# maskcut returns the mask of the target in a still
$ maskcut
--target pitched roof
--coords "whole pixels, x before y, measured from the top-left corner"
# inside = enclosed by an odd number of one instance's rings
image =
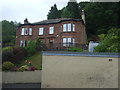
[[[21,24],[20,26],[27,25],[41,25],[54,24],[59,23],[65,21],[82,21],[83,23],[83,20],[82,19],[78,19],[66,18],[62,18],[58,19],[53,19],[45,20],[38,22],[25,24]]]

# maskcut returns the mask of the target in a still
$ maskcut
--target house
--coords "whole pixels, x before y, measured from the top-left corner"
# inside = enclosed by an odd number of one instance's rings
[[[38,22],[33,23],[29,23],[27,19],[25,21],[24,19],[24,24],[19,25],[17,29],[16,36],[16,45],[17,47],[21,46],[19,47],[24,47],[28,44],[28,40],[30,39],[34,40],[39,37],[46,47],[47,49],[56,50],[62,50],[69,47],[78,47],[83,48],[86,43],[86,34],[84,21],[81,19],[62,18],[58,19],[53,19],[45,20]]]

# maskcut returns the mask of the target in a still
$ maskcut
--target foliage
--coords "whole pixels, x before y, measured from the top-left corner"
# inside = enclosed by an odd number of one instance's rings
[[[20,69],[19,67],[17,71],[26,71],[28,69],[27,65],[23,65],[25,66],[21,66]]]
[[[16,64],[20,62],[23,58],[27,56],[26,50],[23,48],[14,48],[11,50],[9,50],[5,52],[2,52],[2,60],[3,62],[8,61],[9,61]]]
[[[36,47],[36,42],[32,40],[30,40],[27,46],[26,48],[25,46],[25,48],[27,52],[28,56],[30,56],[36,53],[37,52]]]
[[[6,62],[4,62],[2,66],[2,69],[5,70],[12,70],[10,69],[14,68],[14,64],[8,61]]]
[[[78,4],[82,7],[81,8],[85,10],[86,22],[86,30],[89,38],[90,37],[93,35],[95,35],[104,34],[102,33],[106,34],[109,29],[113,27],[117,27],[116,28],[119,26],[118,21],[119,23],[118,18],[120,17],[118,13],[119,9],[120,10],[119,6],[117,2],[89,2],[91,3],[85,2],[81,2]]]
[[[12,47],[4,47],[6,48],[2,48],[3,53],[4,52],[13,50],[12,49]]]
[[[68,5],[64,8],[62,13],[61,16],[63,18],[72,18],[77,19],[81,18],[81,14],[80,16],[81,12],[81,11],[79,7],[78,3],[74,2],[68,2]]]
[[[2,42],[3,48],[5,46],[14,45],[15,41],[16,30],[16,26],[19,24],[16,24],[12,21],[10,22],[6,20],[4,20],[0,22],[1,24],[2,22],[2,40],[3,44]]]
[[[55,3],[53,7],[52,5],[50,12],[49,10],[47,17],[49,19],[55,19],[60,18],[60,13],[58,9],[57,10],[57,5]]]
[[[84,51],[83,50],[83,49],[76,47],[69,47],[71,48],[67,48],[67,51],[80,52]]]
[[[120,28],[116,29],[118,28],[114,28],[110,29],[106,35],[105,37],[105,34],[103,39],[102,37],[100,41],[100,45],[96,46],[98,47],[95,47],[94,51],[97,52],[120,52],[120,48],[119,50],[120,44],[120,34],[119,36],[120,32]],[[102,36],[104,35],[99,35]]]

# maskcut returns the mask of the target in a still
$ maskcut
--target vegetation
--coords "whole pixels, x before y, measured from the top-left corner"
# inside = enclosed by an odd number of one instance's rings
[[[61,10],[57,10],[60,12],[60,18],[73,18],[77,19],[81,19],[81,10],[84,10],[85,11],[86,23],[86,28],[88,39],[88,40],[92,39],[98,35],[103,34],[107,34],[107,33],[109,29],[114,27],[115,28],[119,28],[120,22],[119,23],[120,19],[120,12],[119,14],[120,8],[120,1],[119,3],[117,2],[79,2],[81,3],[73,2],[68,2],[67,6],[62,8]],[[47,14],[52,18],[49,18],[52,19],[56,19],[52,17],[56,14],[48,14],[54,12],[51,9],[50,12]],[[59,18],[59,16],[55,15],[57,16],[56,18],[58,18]],[[57,5],[56,6],[57,8]],[[57,12],[56,13],[57,15]]]
[[[8,61],[6,62],[4,62],[2,66],[2,69],[6,71],[7,70],[11,70],[14,66],[14,64]]]
[[[11,49],[10,47],[6,47],[4,48],[4,52],[2,54],[3,64],[7,61],[8,61],[15,64],[17,68],[14,67],[12,70],[17,71],[22,71],[26,70],[29,71],[33,71],[37,69],[40,70],[42,69],[42,62],[41,64],[42,59],[42,55],[40,53],[41,47],[39,47],[41,42],[39,38],[35,41],[31,40],[30,39],[28,46],[24,47],[13,48]],[[11,69],[12,68],[8,69],[11,70]],[[3,70],[5,70],[4,68]]]
[[[78,52],[83,52],[83,49],[76,47],[71,47],[66,49],[68,50],[66,51]]]
[[[6,46],[14,46],[15,42],[16,32],[16,26],[20,24],[21,23],[14,22],[12,21],[10,22],[6,20],[4,20],[0,22],[1,24],[2,22],[2,43],[3,47]]]
[[[115,28],[113,28],[109,30],[107,34],[103,34],[99,35],[100,39],[100,44],[96,47],[95,47],[94,51],[97,52],[120,52],[120,47],[119,49],[120,45],[120,34],[119,36],[120,32],[120,27],[119,29]]]

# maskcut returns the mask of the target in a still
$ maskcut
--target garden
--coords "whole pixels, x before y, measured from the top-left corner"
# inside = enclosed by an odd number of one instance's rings
[[[21,71],[28,71],[41,70],[42,68],[42,55],[41,50],[42,52],[41,47],[41,42],[39,38],[37,38],[37,39],[33,41],[34,40],[29,40],[29,42],[27,46],[25,47],[6,47],[2,49],[2,70],[5,71],[16,71],[14,72]]]

